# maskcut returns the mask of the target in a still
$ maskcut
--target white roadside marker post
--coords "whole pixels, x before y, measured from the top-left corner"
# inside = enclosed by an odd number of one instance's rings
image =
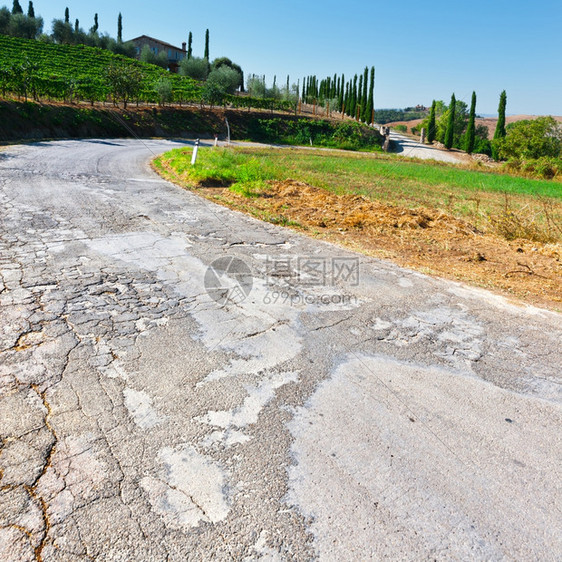
[[[194,149],[192,154],[191,165],[195,165],[196,162],[199,145],[200,140],[198,139],[196,139]]]
[[[225,120],[227,128],[227,146],[230,146],[230,128],[229,123],[227,118],[225,116]]]

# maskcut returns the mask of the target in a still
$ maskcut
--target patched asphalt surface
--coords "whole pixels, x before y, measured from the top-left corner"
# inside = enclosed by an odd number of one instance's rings
[[[168,141],[94,140],[49,142],[8,148],[0,154],[0,560],[363,560],[396,559],[559,560],[562,556],[562,501],[561,315],[513,304],[494,294],[426,276],[325,244],[215,205],[160,179],[149,167],[150,157],[181,144]]]

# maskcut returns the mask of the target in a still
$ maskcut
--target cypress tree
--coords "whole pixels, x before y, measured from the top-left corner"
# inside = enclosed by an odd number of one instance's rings
[[[447,149],[451,149],[453,144],[454,134],[455,115],[456,103],[455,95],[453,94],[451,98],[447,123],[444,139],[444,144]]]
[[[207,28],[205,35],[205,45],[204,58],[208,60],[209,60],[209,31]]]
[[[355,118],[356,114],[357,100],[357,85],[358,77],[355,73],[353,81],[353,85],[351,89],[351,94],[350,113],[350,117]]]
[[[19,0],[13,0],[12,15],[23,14],[23,10],[19,2]]]
[[[493,139],[492,146],[492,156],[496,161],[499,157],[499,145],[502,139],[506,136],[505,121],[505,115],[507,99],[506,92],[505,90],[501,92],[498,110],[498,119]]]
[[[363,77],[363,88],[361,96],[361,115],[360,117],[362,122],[366,123],[371,116],[367,117],[368,93],[368,87],[369,71],[368,67],[365,67]]]
[[[119,13],[118,18],[118,26],[117,39],[119,43],[122,43],[122,15],[123,14]]]
[[[78,33],[79,31],[79,20],[77,19],[76,18],[75,23],[74,29],[75,33]]]
[[[498,110],[498,119],[497,124],[494,135],[493,139],[501,139],[506,136],[505,121],[505,117],[507,98],[505,90],[500,93],[500,100]]]
[[[475,143],[475,118],[476,98],[476,94],[473,90],[472,97],[469,118],[469,122],[467,127],[465,149],[468,154],[470,154],[473,152]]]
[[[67,6],[65,9],[65,15],[64,19],[67,24],[69,23],[69,9]]]
[[[360,120],[362,115],[363,107],[362,93],[363,91],[363,74],[359,75],[359,80],[357,92],[356,111],[355,109],[354,117],[359,119]],[[359,111],[359,115],[357,115],[357,111]]]
[[[365,115],[367,116],[365,121],[369,124],[373,124],[374,97],[374,93],[375,71],[374,66],[371,66],[370,77],[369,91],[366,111]]]
[[[345,77],[343,73],[342,75],[339,84],[338,100],[339,106],[343,113],[344,110],[345,94]]]
[[[348,81],[345,86],[345,88],[343,110],[346,115],[349,115],[350,111],[350,91],[349,93],[350,88],[350,84]]]
[[[35,18],[35,15],[33,3],[31,0],[29,2],[27,16],[30,18]]]
[[[98,18],[98,14],[96,13],[94,17],[94,25],[92,29],[92,32],[95,33],[98,31],[99,27]]]
[[[190,59],[192,58],[192,42],[193,38],[192,33],[190,30],[188,37],[188,41],[187,58]]]
[[[433,100],[430,112],[429,120],[428,124],[427,139],[428,143],[433,143],[436,137],[436,102],[437,101]]]

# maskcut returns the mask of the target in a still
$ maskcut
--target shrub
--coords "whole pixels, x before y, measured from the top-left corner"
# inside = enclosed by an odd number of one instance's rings
[[[551,116],[546,117],[542,117],[532,120],[523,120],[513,123],[508,126],[506,137],[498,141],[498,155],[503,159],[515,158],[534,159],[545,157],[557,158],[560,156],[562,147],[562,128]]]

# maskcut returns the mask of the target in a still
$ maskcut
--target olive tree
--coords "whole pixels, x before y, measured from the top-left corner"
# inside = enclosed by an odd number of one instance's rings
[[[189,77],[199,81],[205,81],[209,73],[209,64],[206,58],[192,57],[190,58],[184,58],[180,63],[179,72],[181,75]]]

